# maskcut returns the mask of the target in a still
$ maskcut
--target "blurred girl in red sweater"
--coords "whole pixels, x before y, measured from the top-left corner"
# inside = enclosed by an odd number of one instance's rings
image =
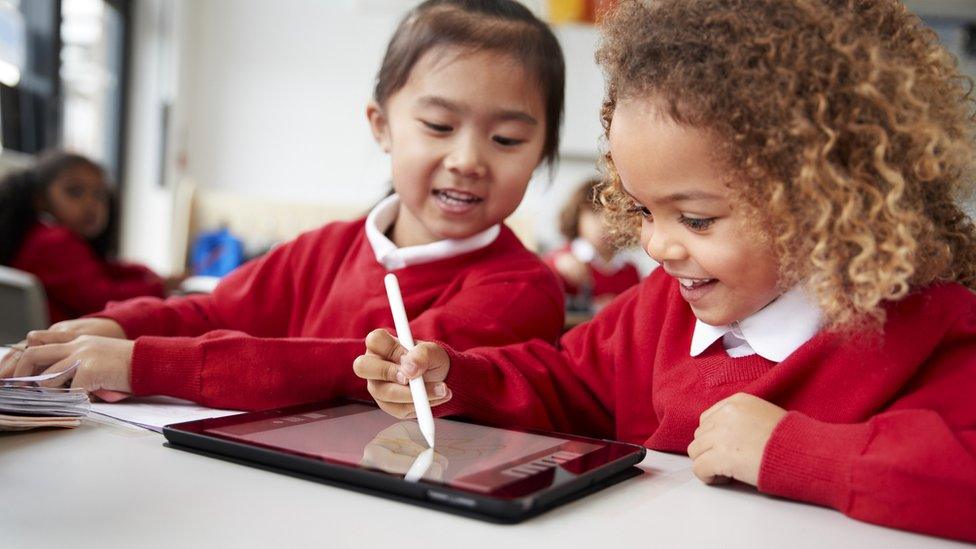
[[[382,278],[390,271],[398,276],[412,330],[419,336],[447,341],[460,348],[511,343],[540,338],[554,343],[563,325],[563,298],[554,275],[502,222],[516,209],[537,166],[556,157],[563,100],[564,65],[560,48],[550,29],[514,0],[430,0],[406,15],[390,42],[366,114],[377,143],[390,155],[395,194],[382,201],[364,219],[330,224],[303,235],[229,274],[211,295],[162,300],[141,298],[110,307],[93,318],[62,324],[28,337],[29,350],[0,366],[0,375],[63,368],[80,359],[73,386],[182,397],[216,407],[256,409],[326,398],[340,393],[369,397],[349,366],[364,347],[363,337],[376,325],[393,326]]]
[[[355,367],[382,408],[401,417],[413,407],[404,380],[419,375],[442,394],[437,414],[459,413],[484,422],[550,428],[618,438],[662,451],[689,453],[695,474],[706,483],[740,481],[769,494],[833,507],[859,520],[976,542],[976,230],[957,200],[974,195],[974,105],[954,61],[928,29],[897,0],[719,0],[708,2],[628,0],[606,19],[599,59],[610,80],[602,114],[609,145],[606,183],[599,196],[618,235],[635,237],[662,267],[587,323],[565,334],[558,348],[537,342],[463,352],[424,342],[407,354],[385,330],[372,333]]]
[[[560,214],[560,231],[568,240],[566,245],[544,256],[544,260],[561,280],[568,299],[567,308],[586,311],[595,311],[601,309],[618,295],[640,282],[640,274],[636,266],[623,255],[618,253],[614,244],[607,236],[606,229],[595,200],[599,180],[590,180],[583,184],[571,197]]]
[[[32,168],[11,173],[0,182],[0,263],[35,275],[43,285],[47,296],[50,318],[53,323],[102,310],[108,302],[142,296],[163,296],[165,282],[146,267],[110,260],[111,225],[115,217],[112,197],[102,168],[86,157],[62,151],[51,151],[41,156]]]

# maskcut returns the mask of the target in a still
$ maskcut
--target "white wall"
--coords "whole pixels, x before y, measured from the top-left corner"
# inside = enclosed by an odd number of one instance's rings
[[[169,70],[172,59],[173,27],[164,25],[163,9],[168,0],[143,0],[134,3],[131,78],[129,89],[129,113],[125,159],[126,169],[122,210],[122,230],[121,255],[144,263],[161,273],[168,273],[171,269],[170,238],[172,229],[172,213],[173,197],[172,186],[162,185],[159,179],[161,136],[160,101],[172,76]],[[180,8],[183,4],[177,3],[172,7]]]
[[[370,137],[364,111],[388,39],[410,1],[335,0],[145,0],[136,3],[132,105],[123,254],[167,272],[175,261],[170,248],[173,185],[184,176],[203,187],[289,200],[326,201],[364,209],[387,191],[389,175],[388,161]],[[559,208],[577,183],[595,173],[602,78],[592,57],[597,35],[593,28],[569,27],[556,30],[566,50],[568,68],[567,119],[563,135],[565,159],[551,183],[546,170],[540,170],[520,213],[536,215],[539,241],[552,245],[558,238],[555,219]],[[160,144],[159,103],[169,95],[176,95],[168,155],[169,175],[164,187],[158,186],[157,161]],[[174,10],[168,23],[165,2]]]

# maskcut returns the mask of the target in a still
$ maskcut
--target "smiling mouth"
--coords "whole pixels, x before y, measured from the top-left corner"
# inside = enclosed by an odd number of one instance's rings
[[[476,204],[484,201],[484,199],[478,196],[468,192],[451,189],[433,189],[432,194],[439,199],[449,205],[464,206]]]
[[[708,278],[710,279],[683,278],[677,277],[677,279],[681,285],[683,287],[687,289],[695,289],[709,284],[716,281],[716,279]]]

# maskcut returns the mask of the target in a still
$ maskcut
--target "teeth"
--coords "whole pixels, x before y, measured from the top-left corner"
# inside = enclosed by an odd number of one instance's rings
[[[714,279],[702,279],[682,278],[678,278],[679,283],[686,288],[691,288],[702,285],[706,283],[710,282]]]
[[[467,193],[458,192],[447,189],[434,191],[435,193],[443,199],[443,200],[457,204],[469,204],[481,201],[481,198]]]

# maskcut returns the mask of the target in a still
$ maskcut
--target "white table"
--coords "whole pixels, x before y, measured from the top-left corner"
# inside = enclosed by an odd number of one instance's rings
[[[0,434],[0,548],[163,547],[343,547],[503,549],[551,547],[641,547],[841,547],[878,548],[962,547],[966,545],[860,523],[831,510],[763,496],[746,487],[707,487],[692,477],[688,458],[651,451],[641,467],[648,473],[517,525],[495,525],[167,448],[161,435],[125,425],[85,424],[77,429]]]

